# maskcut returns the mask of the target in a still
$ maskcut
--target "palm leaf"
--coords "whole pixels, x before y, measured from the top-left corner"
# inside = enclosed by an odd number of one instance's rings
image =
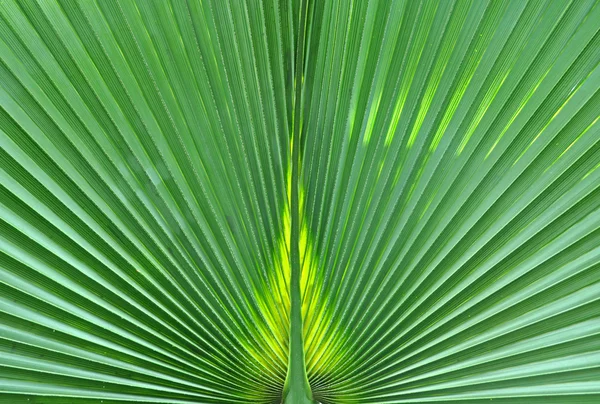
[[[0,5],[0,403],[304,403],[416,403],[421,402],[592,403],[600,401],[600,8],[598,0],[468,1],[302,0],[1,0]]]

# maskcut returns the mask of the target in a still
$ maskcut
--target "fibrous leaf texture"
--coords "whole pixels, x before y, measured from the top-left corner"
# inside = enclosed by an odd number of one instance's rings
[[[252,403],[600,403],[600,0],[0,0],[0,404]]]

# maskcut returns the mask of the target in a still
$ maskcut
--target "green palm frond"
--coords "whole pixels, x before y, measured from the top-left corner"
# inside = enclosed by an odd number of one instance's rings
[[[0,403],[405,403],[598,403],[600,397],[600,0],[0,0]]]

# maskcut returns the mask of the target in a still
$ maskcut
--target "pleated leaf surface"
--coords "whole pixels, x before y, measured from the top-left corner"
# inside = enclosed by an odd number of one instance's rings
[[[600,0],[0,0],[0,403],[282,403],[289,358],[291,278],[290,250],[300,251],[304,356],[312,395],[319,403],[600,403]],[[292,174],[293,144],[299,145],[299,171]],[[299,239],[291,237],[293,218],[299,218]]]

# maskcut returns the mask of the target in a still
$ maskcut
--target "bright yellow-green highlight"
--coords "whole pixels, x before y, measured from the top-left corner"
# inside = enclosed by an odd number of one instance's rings
[[[290,210],[291,196],[291,168],[287,175],[288,190],[287,202],[282,213],[282,229],[275,248],[272,264],[272,269],[268,271],[269,293],[259,293],[259,303],[268,327],[267,332],[275,337],[277,342],[275,348],[279,356],[287,358],[289,343],[290,283],[291,278],[290,255],[291,229],[291,214]],[[299,194],[299,199],[301,222],[299,245],[301,261],[301,280],[303,328],[306,364],[310,370],[316,360],[322,353],[317,351],[325,349],[325,328],[318,326],[325,320],[324,305],[318,300],[319,295],[317,275],[318,260],[314,251],[308,224],[304,217],[305,197],[304,189],[300,185]]]

